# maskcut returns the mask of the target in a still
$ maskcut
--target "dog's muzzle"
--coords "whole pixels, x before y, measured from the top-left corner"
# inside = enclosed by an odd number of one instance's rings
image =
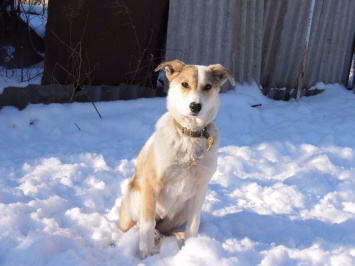
[[[193,114],[197,114],[201,111],[202,107],[203,106],[199,103],[194,102],[190,103],[190,107],[189,105],[191,111]]]

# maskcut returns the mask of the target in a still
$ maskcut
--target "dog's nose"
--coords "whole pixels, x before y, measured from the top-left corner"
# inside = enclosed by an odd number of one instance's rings
[[[202,107],[203,106],[199,103],[193,102],[191,103],[190,104],[190,110],[195,114],[199,113],[201,111]]]

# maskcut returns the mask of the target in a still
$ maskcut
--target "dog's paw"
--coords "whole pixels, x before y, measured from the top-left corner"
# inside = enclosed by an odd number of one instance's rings
[[[151,249],[150,250],[143,248],[140,247],[139,250],[139,254],[141,259],[144,259],[150,256],[152,256],[159,253],[159,248],[155,247],[154,247]]]
[[[160,246],[160,242],[161,238],[160,232],[156,229],[154,231],[154,243],[156,247]]]
[[[171,236],[175,236],[178,240],[185,240],[185,232],[181,231],[173,231],[172,233],[171,231]]]
[[[145,245],[144,243],[140,243],[139,252],[140,258],[143,259],[148,258],[146,257],[154,255],[158,253],[159,253],[160,247],[160,243],[161,237],[160,233],[156,228],[154,231],[154,245],[150,246],[151,245]]]

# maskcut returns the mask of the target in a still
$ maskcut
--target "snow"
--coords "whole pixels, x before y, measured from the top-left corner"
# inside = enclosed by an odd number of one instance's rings
[[[30,67],[31,68],[17,69],[6,69],[5,67],[0,65],[0,94],[4,93],[4,88],[13,86],[14,87],[26,87],[30,84],[29,83],[37,85],[41,84],[41,79],[43,71],[43,61],[40,62]]]
[[[21,12],[20,15],[21,19],[33,29],[37,34],[43,38],[45,37],[45,29],[47,21],[48,13],[48,9],[47,5],[25,4],[19,4],[19,8]],[[17,8],[17,6],[14,7]]]
[[[166,110],[164,98],[95,103],[103,118],[100,119],[91,103],[31,105],[21,111],[13,107],[5,107],[0,110],[0,237],[0,265],[355,265],[355,94],[341,85],[317,83],[315,87],[326,89],[323,93],[296,101],[282,102],[268,99],[261,94],[257,85],[237,84],[235,90],[221,94],[221,108],[216,121],[222,136],[220,145],[217,170],[210,183],[203,209],[199,236],[182,243],[171,237],[162,238],[160,253],[144,260],[139,260],[137,228],[122,234],[118,227],[118,212],[124,186],[133,172],[139,150],[153,131],[155,122]],[[263,105],[252,108],[255,103]]]

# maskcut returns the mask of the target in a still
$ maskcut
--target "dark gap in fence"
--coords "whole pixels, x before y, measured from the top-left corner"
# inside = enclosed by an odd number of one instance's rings
[[[103,85],[97,86],[89,85],[85,85],[73,94],[74,84],[64,85],[57,84],[43,85],[33,85],[31,84],[24,88],[16,87],[6,87],[1,95],[0,93],[0,108],[7,106],[14,106],[20,109],[24,109],[29,104],[44,103],[42,104],[79,102],[93,102],[106,101],[125,100],[141,98],[161,97],[167,95],[163,92],[163,88],[151,89],[153,88],[142,87],[137,85],[123,84],[116,86]]]
[[[288,101],[292,98],[296,99],[297,95],[297,91],[296,89],[284,88],[262,88],[261,91],[265,96],[271,99],[276,100]],[[301,97],[307,96],[313,96],[318,94],[324,91],[325,90],[314,88],[316,89],[302,89],[301,92]]]

